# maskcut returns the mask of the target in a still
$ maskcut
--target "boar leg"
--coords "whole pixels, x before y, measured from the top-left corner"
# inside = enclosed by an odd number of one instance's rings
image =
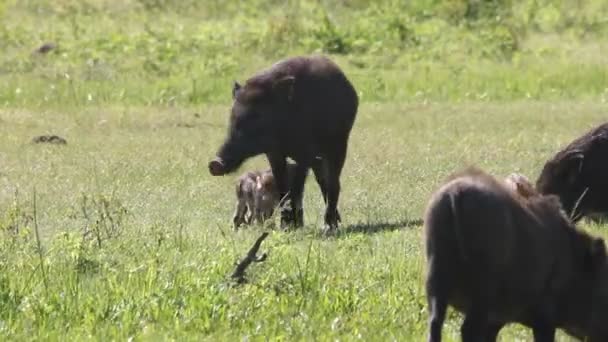
[[[428,274],[425,285],[428,304],[429,315],[428,332],[429,330],[428,342],[440,342],[442,339],[442,327],[445,320],[448,303],[447,296],[448,290],[446,287],[449,283],[446,278],[447,273],[445,269],[440,269],[436,257],[429,257]]]
[[[473,308],[466,313],[463,323],[461,326],[461,337],[463,342],[480,342],[485,341],[484,337],[485,337],[487,322],[487,310],[481,310],[478,303],[474,301],[472,305]]]
[[[443,298],[439,296],[431,296],[428,300],[429,312],[430,316],[429,323],[429,342],[440,342],[442,338],[442,327],[445,320],[446,313],[447,309],[447,301]]]
[[[338,217],[337,206],[339,198],[340,188],[340,177],[346,155],[346,144],[340,146],[330,154],[328,154],[327,163],[327,177],[326,181],[327,189],[327,202],[325,216],[326,231],[330,231],[338,227]]]
[[[303,220],[303,198],[304,186],[308,171],[309,167],[306,163],[298,163],[295,169],[291,186],[290,191],[290,197],[292,200],[292,210],[294,217],[294,223],[296,227],[302,227],[304,223]]]
[[[555,341],[555,328],[551,326],[543,324],[542,325],[538,325],[533,328],[533,332],[534,340],[536,342],[551,342]]]
[[[284,228],[289,225],[294,221],[293,218],[292,211],[285,208],[285,201],[287,198],[289,187],[287,180],[287,170],[286,157],[283,155],[275,153],[268,153],[267,156],[276,184],[280,199],[279,206],[281,221],[280,227]]]
[[[502,324],[496,323],[492,323],[488,325],[486,329],[486,339],[483,341],[493,342],[497,341],[497,338],[500,331],[504,325]]]
[[[312,166],[313,173],[315,177],[317,183],[323,196],[324,204],[327,205],[327,181],[326,183],[327,175],[327,165],[324,159],[319,160],[314,160]],[[341,218],[338,210],[336,210],[338,222],[341,222]]]
[[[262,211],[259,207],[256,207],[254,212],[254,216],[255,222],[259,225],[263,224]]]
[[[485,341],[487,334],[487,329],[491,323],[488,320],[488,313],[489,301],[488,299],[492,297],[491,293],[491,289],[497,288],[494,284],[481,278],[474,277],[478,279],[472,279],[471,283],[475,285],[467,291],[470,299],[470,304],[465,313],[465,317],[461,327],[461,337],[463,342],[478,342]]]
[[[246,221],[247,224],[250,225],[255,217],[255,213],[256,207],[255,202],[253,196],[249,192],[247,199],[247,207],[248,215]]]
[[[244,200],[240,199],[239,199],[236,204],[235,213],[234,211],[233,219],[234,229],[237,230],[240,225],[245,222],[246,222],[245,217],[247,210],[247,206]]]

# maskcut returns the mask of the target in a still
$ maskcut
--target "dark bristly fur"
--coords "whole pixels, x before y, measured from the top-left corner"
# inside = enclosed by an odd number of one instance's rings
[[[575,222],[586,216],[601,215],[608,215],[608,123],[603,123],[573,141],[551,159],[547,161],[536,183],[537,190],[544,194],[555,194],[559,197],[565,209]],[[578,208],[575,206],[579,200]]]
[[[462,341],[495,341],[501,328],[508,323],[520,323],[533,329],[535,341],[553,341],[556,328],[561,328],[573,336],[595,342],[608,341],[608,268],[605,246],[603,240],[592,237],[577,229],[566,216],[556,196],[534,196],[524,199],[495,178],[478,169],[472,168],[454,175],[432,196],[425,214],[425,234],[427,269],[426,287],[430,318],[429,325],[429,341],[436,342],[441,341],[441,332],[448,304],[465,314],[461,329]]]
[[[302,196],[304,184],[309,168],[312,168],[326,204],[325,223],[329,229],[336,228],[340,218],[337,207],[340,190],[340,176],[346,156],[349,137],[358,110],[358,96],[352,84],[334,62],[323,56],[300,56],[283,60],[256,74],[243,85],[235,83],[233,90],[234,103],[231,112],[228,134],[215,159],[208,164],[211,175],[222,175],[233,172],[247,159],[259,154],[266,154],[275,177],[281,198],[288,194],[292,204],[290,209],[281,209],[281,225],[303,226]],[[296,161],[297,166],[292,183],[288,184],[285,170],[287,157]]]

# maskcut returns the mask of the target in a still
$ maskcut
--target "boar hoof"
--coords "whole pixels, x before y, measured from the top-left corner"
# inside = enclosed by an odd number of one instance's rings
[[[338,231],[336,226],[325,224],[322,229],[321,232],[322,235],[327,237],[336,235]]]
[[[329,229],[333,229],[337,228],[339,222],[341,222],[341,218],[339,213],[336,209],[333,213],[330,211],[325,214],[325,219],[324,217],[325,225],[325,226],[331,228]]]
[[[288,228],[301,228],[304,224],[303,209],[300,208],[295,210],[287,209],[281,212],[281,228],[285,229]]]
[[[209,172],[214,176],[219,176],[225,174],[224,170],[225,168],[224,164],[222,160],[218,158],[217,158],[209,162],[208,169],[209,167]]]

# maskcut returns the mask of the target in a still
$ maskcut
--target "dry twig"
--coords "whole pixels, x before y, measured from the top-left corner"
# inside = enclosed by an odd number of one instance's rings
[[[245,273],[246,270],[249,265],[254,262],[263,262],[266,258],[268,254],[264,253],[260,256],[257,256],[258,251],[264,239],[268,236],[269,232],[264,232],[256,241],[247,254],[237,265],[235,270],[231,276],[231,278],[235,280],[237,284],[241,284],[246,282]]]

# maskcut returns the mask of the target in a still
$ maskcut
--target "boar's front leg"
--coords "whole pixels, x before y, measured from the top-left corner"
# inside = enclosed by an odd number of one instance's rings
[[[318,184],[323,197],[324,203],[327,207],[327,177],[328,179],[327,170],[327,164],[325,159],[317,158],[313,159],[312,167],[313,173]],[[341,217],[338,210],[336,209],[337,218],[338,222],[341,222]]]
[[[280,200],[279,205],[281,220],[281,228],[285,228],[287,225],[291,224],[294,220],[292,211],[284,207],[286,201],[289,189],[287,179],[287,167],[286,158],[284,155],[276,153],[267,153],[267,158],[269,162],[276,184]],[[293,203],[289,203],[292,207]]]

